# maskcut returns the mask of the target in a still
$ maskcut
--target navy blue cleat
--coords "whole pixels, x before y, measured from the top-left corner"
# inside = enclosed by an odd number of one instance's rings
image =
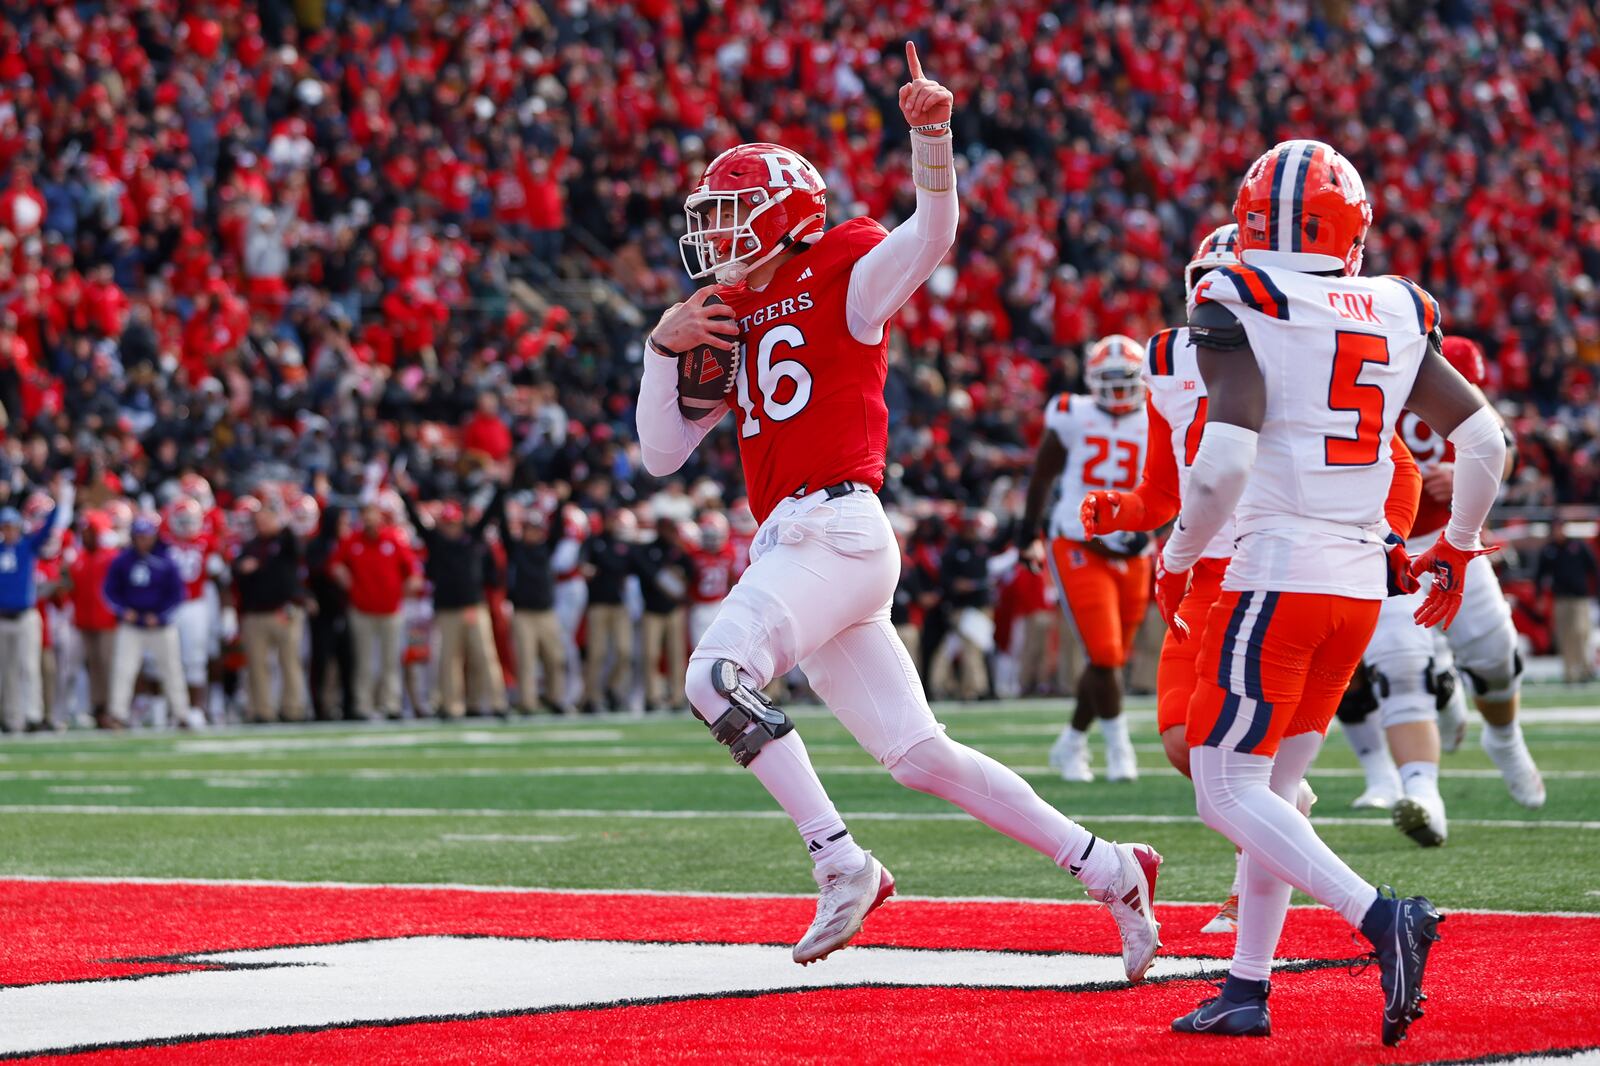
[[[1271,1022],[1267,999],[1270,987],[1268,981],[1245,981],[1230,975],[1224,983],[1218,985],[1221,995],[1203,1001],[1196,1009],[1172,1022],[1172,1031],[1207,1035],[1265,1037],[1271,1035]]]
[[[1374,946],[1372,957],[1379,965],[1384,1001],[1381,1038],[1386,1046],[1397,1046],[1406,1036],[1410,1024],[1423,1016],[1422,1003],[1426,998],[1422,990],[1422,981],[1432,944],[1439,939],[1438,925],[1445,919],[1426,897],[1395,898],[1391,889],[1386,897],[1380,888],[1379,896],[1363,920],[1361,931]]]

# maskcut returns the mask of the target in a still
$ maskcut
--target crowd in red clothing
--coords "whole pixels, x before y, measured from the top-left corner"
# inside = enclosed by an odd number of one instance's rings
[[[866,212],[893,224],[913,203],[903,132],[894,102],[908,27],[931,73],[953,89],[964,214],[957,251],[899,315],[890,384],[890,497],[1006,507],[1050,392],[1076,385],[1082,345],[1112,331],[1142,337],[1182,315],[1181,268],[1198,237],[1224,218],[1242,167],[1275,138],[1314,135],[1333,141],[1362,171],[1376,209],[1367,269],[1410,274],[1440,297],[1447,327],[1485,343],[1497,398],[1518,433],[1522,464],[1506,499],[1538,506],[1600,497],[1600,143],[1600,29],[1589,5],[1460,0],[1425,7],[1387,2],[1261,6],[1237,0],[1086,3],[1066,14],[1037,0],[632,2],[153,0],[123,6],[0,0],[0,409],[0,495],[21,495],[63,465],[110,492],[135,498],[189,470],[205,474],[225,501],[262,481],[294,477],[323,499],[356,499],[371,464],[405,464],[423,496],[464,498],[500,462],[549,509],[568,499],[593,512],[653,492],[631,442],[639,337],[658,309],[688,290],[675,248],[684,191],[715,152],[743,140],[778,140],[809,155],[827,176],[835,221]],[[722,433],[685,470],[738,491],[734,443]]]

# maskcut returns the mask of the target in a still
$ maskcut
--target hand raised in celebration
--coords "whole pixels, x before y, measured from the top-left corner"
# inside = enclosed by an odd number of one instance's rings
[[[651,333],[650,338],[655,345],[674,354],[686,352],[704,345],[727,351],[734,347],[738,333],[733,309],[724,303],[706,304],[707,298],[715,292],[717,285],[708,285],[696,291],[688,300],[674,305],[667,310]]]
[[[941,84],[925,76],[914,44],[908,41],[906,45],[906,63],[911,80],[899,90],[899,105],[908,124],[913,127],[950,122],[953,109],[953,94]]]

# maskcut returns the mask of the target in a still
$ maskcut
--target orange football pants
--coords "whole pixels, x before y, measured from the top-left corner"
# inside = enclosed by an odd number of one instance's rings
[[[1063,600],[1093,665],[1117,668],[1126,664],[1135,635],[1149,603],[1152,577],[1152,557],[1111,558],[1090,549],[1082,542],[1054,537],[1051,542],[1052,565]]]
[[[1281,738],[1313,731],[1324,733],[1375,629],[1381,601],[1312,593],[1223,590],[1212,605],[1196,665],[1196,684],[1189,711],[1186,737],[1190,747],[1206,746],[1259,755],[1274,756]]]
[[[1190,636],[1180,644],[1168,628],[1165,634],[1158,664],[1157,684],[1158,698],[1158,732],[1163,734],[1170,728],[1186,724],[1196,681],[1196,663],[1203,642],[1210,610],[1221,592],[1222,581],[1229,562],[1228,558],[1202,558],[1192,567],[1190,587],[1179,608],[1179,617],[1189,626]]]

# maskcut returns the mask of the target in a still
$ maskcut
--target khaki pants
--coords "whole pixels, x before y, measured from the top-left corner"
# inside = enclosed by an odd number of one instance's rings
[[[134,688],[147,655],[151,658],[168,704],[169,720],[175,724],[187,721],[190,708],[177,629],[173,624],[150,628],[144,628],[123,624],[116,629],[112,665],[110,714],[119,721],[128,723]]]
[[[42,623],[38,610],[26,610],[14,619],[0,619],[0,718],[9,730],[20,731],[28,724],[43,722],[41,682]]]
[[[354,702],[356,713],[363,718],[370,718],[375,713],[397,718],[401,709],[401,657],[404,634],[403,615],[398,611],[388,615],[370,614],[352,609],[348,613],[354,656]]]
[[[1554,615],[1556,644],[1563,662],[1563,680],[1569,683],[1585,681],[1594,675],[1589,656],[1589,647],[1592,629],[1591,608],[1592,601],[1585,597],[1557,597],[1554,601]]]
[[[280,705],[283,720],[298,721],[305,718],[305,680],[301,661],[302,647],[303,613],[301,608],[292,605],[275,612],[242,613],[240,617],[240,632],[246,658],[250,701],[249,721],[262,722],[278,721]],[[274,703],[272,688],[272,662],[277,661],[280,686],[278,703]]]
[[[1050,637],[1056,626],[1056,614],[1052,609],[1024,615],[1021,620],[1021,643],[1018,651],[1019,683],[1023,696],[1044,692],[1050,685],[1055,666],[1050,657]]]
[[[623,605],[591,604],[587,612],[588,655],[585,672],[586,683],[585,700],[596,702],[624,694],[619,691],[628,678],[632,654],[632,626],[626,609]],[[602,675],[608,656],[612,658],[610,669],[605,674],[605,683],[602,687]]]
[[[512,624],[517,663],[518,702],[521,709],[530,710],[539,706],[537,681],[542,677],[547,700],[553,707],[565,706],[566,670],[566,653],[562,629],[553,610],[519,610],[513,612]]]
[[[494,645],[488,606],[478,605],[468,608],[436,610],[434,621],[438,642],[436,689],[435,698],[439,707],[450,717],[462,717],[466,711],[465,694],[469,690],[475,708],[482,710],[504,711],[506,704],[504,679]]]
[[[81,630],[82,654],[87,674],[89,701],[92,712],[99,713],[108,709],[110,695],[112,666],[116,635],[116,629],[99,630]]]
[[[667,613],[644,612],[642,625],[644,686],[647,704],[665,702],[674,707],[687,707],[684,685],[687,650],[686,610],[679,608]],[[664,676],[660,666],[664,657],[666,666]]]

